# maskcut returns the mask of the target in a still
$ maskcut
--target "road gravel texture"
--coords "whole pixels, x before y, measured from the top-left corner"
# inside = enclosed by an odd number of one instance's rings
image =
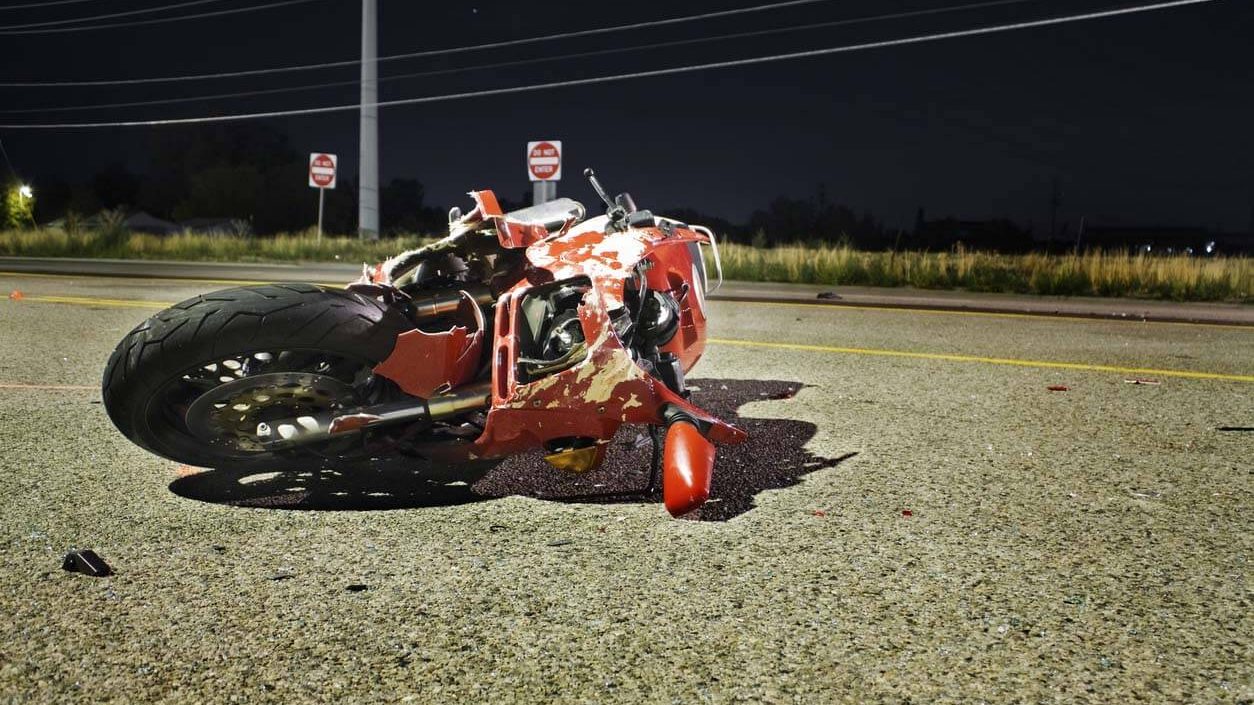
[[[1250,613],[1254,413],[1253,331],[1241,328],[712,303],[712,332],[719,339],[694,374],[695,399],[749,429],[750,442],[721,452],[712,502],[684,521],[669,519],[656,496],[645,496],[647,449],[634,428],[619,434],[608,466],[583,476],[564,476],[529,457],[459,475],[414,465],[271,473],[192,469],[149,455],[115,432],[99,403],[98,378],[111,346],[154,309],[136,301],[176,301],[207,287],[185,282],[7,277],[2,284],[27,295],[0,308],[0,702],[335,702],[782,703],[1059,702],[1250,703],[1254,698]],[[1156,384],[1128,384],[1134,373],[875,354],[861,349],[1219,373],[1215,380],[1159,376]],[[116,572],[105,579],[63,572],[60,558],[71,548],[95,549]],[[109,304],[47,302],[52,296],[112,299]],[[758,347],[763,342],[820,346],[828,349]]]

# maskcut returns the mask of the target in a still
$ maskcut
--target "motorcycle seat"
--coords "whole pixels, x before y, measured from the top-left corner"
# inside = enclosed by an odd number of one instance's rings
[[[558,231],[569,220],[573,217],[577,220],[582,220],[586,212],[582,204],[570,198],[560,198],[544,203],[506,213],[504,216],[507,220],[528,225],[536,225],[544,227],[550,233]]]

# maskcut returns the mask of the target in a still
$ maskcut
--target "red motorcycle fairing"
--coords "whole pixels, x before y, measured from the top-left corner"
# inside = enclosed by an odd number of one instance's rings
[[[625,292],[628,281],[642,271],[649,290],[667,293],[680,303],[678,332],[659,350],[676,355],[685,373],[702,357],[705,341],[704,281],[698,271],[699,245],[706,237],[680,224],[667,223],[667,227],[641,227],[609,232],[605,215],[574,225],[573,218],[552,235],[545,227],[511,220],[500,208],[491,190],[470,193],[477,205],[460,223],[491,223],[503,249],[526,249],[522,278],[500,293],[489,350],[491,365],[491,403],[481,435],[464,448],[466,459],[503,457],[570,438],[590,439],[601,449],[624,423],[664,425],[663,409],[671,404],[702,423],[705,436],[718,443],[739,443],[747,434],[688,402],[638,365],[613,329],[611,314],[626,307]],[[536,289],[567,281],[586,287],[576,310],[587,347],[583,359],[568,367],[528,381],[519,380],[519,361],[523,346],[520,328],[522,302]],[[470,349],[455,328],[445,333],[404,335],[391,356],[374,370],[416,396],[470,374],[466,352]],[[387,283],[385,266],[369,272],[369,279]],[[698,486],[690,495],[689,509],[704,500]],[[446,459],[451,448],[439,450]],[[418,371],[421,366],[439,369]]]
[[[461,291],[462,300],[457,308],[457,319],[464,325],[456,325],[446,332],[430,333],[415,329],[399,334],[392,354],[373,369],[374,373],[392,380],[407,394],[425,399],[473,380],[479,370],[485,327],[483,314],[473,297]]]

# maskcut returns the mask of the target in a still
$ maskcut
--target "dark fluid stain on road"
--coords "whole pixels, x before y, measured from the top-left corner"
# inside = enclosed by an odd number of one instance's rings
[[[566,474],[547,465],[538,453],[461,468],[433,468],[414,460],[389,461],[364,467],[266,472],[253,469],[216,469],[180,478],[169,485],[172,492],[191,499],[249,507],[312,510],[379,510],[458,505],[518,494],[553,501],[597,503],[660,503],[660,492],[644,493],[649,481],[651,450],[644,427],[624,426],[613,440],[604,465],[586,474]],[[798,420],[741,416],[740,409],[751,402],[791,400],[804,386],[795,382],[742,380],[691,380],[694,402],[749,432],[749,440],[739,446],[720,446],[709,502],[685,518],[704,521],[724,521],[749,511],[760,492],[793,486],[809,473],[833,467],[854,454],[831,459],[815,455],[803,448],[818,430],[814,424]]]

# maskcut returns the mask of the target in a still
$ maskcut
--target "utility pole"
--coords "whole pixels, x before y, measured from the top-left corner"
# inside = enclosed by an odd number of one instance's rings
[[[1051,221],[1050,234],[1051,243],[1057,236],[1057,214],[1062,201],[1058,178],[1054,176],[1052,183],[1050,202]]]
[[[377,36],[377,0],[362,0],[362,39],[360,129],[359,180],[359,236],[363,239],[378,240],[380,217],[379,213],[378,122]]]

